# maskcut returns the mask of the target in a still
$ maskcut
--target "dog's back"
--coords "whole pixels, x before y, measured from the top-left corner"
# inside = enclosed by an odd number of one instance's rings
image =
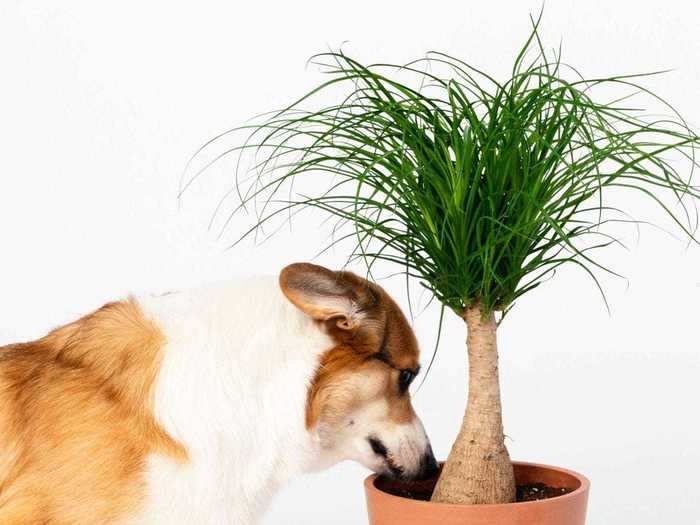
[[[160,331],[145,319],[135,300],[111,304],[34,342],[0,347],[0,524],[111,523],[132,512],[140,505],[143,494],[142,474],[147,455],[156,451],[164,452],[179,460],[186,457],[185,451],[156,424],[151,411],[152,386],[159,365],[161,340]]]

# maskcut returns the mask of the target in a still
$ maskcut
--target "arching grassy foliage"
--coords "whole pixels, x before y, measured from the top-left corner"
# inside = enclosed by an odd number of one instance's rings
[[[353,225],[354,255],[365,259],[369,267],[377,260],[391,261],[426,285],[443,304],[458,313],[478,300],[486,311],[506,309],[519,296],[537,286],[555,268],[568,262],[578,265],[596,279],[594,251],[615,241],[601,227],[611,221],[625,220],[625,211],[612,207],[602,195],[612,188],[635,192],[655,202],[691,237],[695,227],[694,203],[700,192],[689,183],[695,166],[694,149],[699,139],[672,108],[638,83],[642,75],[586,79],[560,62],[558,51],[550,61],[539,39],[537,20],[528,39],[516,57],[510,78],[503,83],[459,59],[438,52],[404,66],[385,64],[364,65],[342,53],[324,53],[313,58],[331,78],[282,111],[267,116],[247,127],[248,141],[224,154],[253,151],[256,159],[252,179],[235,175],[243,207],[252,202],[259,204],[255,229],[285,211],[312,206]],[[606,85],[626,88],[662,104],[673,117],[651,119],[622,98],[606,102],[594,99],[591,93]],[[296,193],[292,184],[301,177],[310,178],[317,190],[303,196]],[[315,100],[335,96],[337,101],[308,111]],[[193,181],[207,166],[192,175]]]

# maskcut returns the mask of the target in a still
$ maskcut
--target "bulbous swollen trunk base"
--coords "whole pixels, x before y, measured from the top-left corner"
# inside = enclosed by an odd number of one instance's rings
[[[466,446],[461,446],[459,438],[444,466],[439,480],[432,497],[431,501],[435,502],[457,504],[484,504],[507,503],[515,501],[515,484],[513,468],[506,446],[501,445],[500,449],[489,448],[467,439]]]
[[[493,313],[483,316],[479,304],[466,310],[464,316],[468,329],[467,343],[469,358],[469,393],[467,407],[461,429],[444,466],[431,500],[435,502],[459,504],[482,504],[509,503],[515,501],[515,484],[513,468],[508,452],[505,446],[501,415],[500,390],[498,376],[498,361],[495,317]]]

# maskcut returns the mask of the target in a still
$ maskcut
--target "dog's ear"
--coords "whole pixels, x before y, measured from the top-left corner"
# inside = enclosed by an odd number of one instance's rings
[[[296,306],[312,318],[323,321],[335,320],[338,327],[345,330],[352,330],[357,326],[361,318],[357,286],[348,277],[353,274],[332,271],[320,266],[307,263],[294,263],[284,268],[280,274],[279,281],[281,289],[286,297]]]

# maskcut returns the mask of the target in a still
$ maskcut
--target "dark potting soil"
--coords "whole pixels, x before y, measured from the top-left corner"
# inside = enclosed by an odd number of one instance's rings
[[[573,489],[561,487],[552,487],[548,486],[543,483],[537,483],[533,484],[516,485],[516,501],[519,502],[533,501],[551,498],[563,495],[572,492]]]
[[[380,476],[375,483],[376,487],[383,491],[396,496],[417,500],[430,501],[435,484],[435,480],[429,480],[421,482],[413,482],[409,483]],[[548,486],[543,483],[535,483],[533,484],[517,485],[516,490],[516,502],[525,502],[546,499],[563,495],[573,491],[573,489],[560,487],[552,487]]]

